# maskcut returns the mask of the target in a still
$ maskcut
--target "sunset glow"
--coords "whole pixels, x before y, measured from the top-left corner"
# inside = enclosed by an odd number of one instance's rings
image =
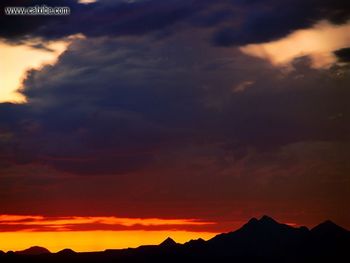
[[[170,237],[179,243],[184,243],[192,239],[199,239],[197,238],[209,239],[215,235],[215,233],[178,231],[167,230],[165,231],[97,231],[55,232],[0,232],[1,250],[8,251],[10,250],[15,251],[23,250],[33,246],[41,246],[46,248],[53,252],[57,252],[63,249],[70,248],[77,252],[98,251],[102,251],[109,248],[113,249],[133,247],[137,247],[141,245],[158,245],[168,237]]]
[[[183,230],[183,228],[200,226],[205,227],[216,223],[212,222],[202,222],[197,220],[189,219],[128,218],[106,217],[53,217],[17,215],[0,215],[0,238],[1,250],[22,250],[32,246],[38,245],[48,248],[51,252],[56,252],[65,248],[70,248],[76,251],[100,251],[109,248],[119,248],[136,247],[144,244],[153,245],[159,244],[169,236],[180,243],[199,238],[208,239],[218,233],[212,232]]]

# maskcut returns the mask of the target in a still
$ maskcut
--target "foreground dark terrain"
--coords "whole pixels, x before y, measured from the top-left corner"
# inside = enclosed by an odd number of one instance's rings
[[[350,232],[330,221],[325,222],[310,230],[305,227],[295,228],[277,222],[266,216],[258,220],[254,218],[237,231],[218,235],[210,240],[206,241],[199,239],[190,241],[184,244],[178,244],[169,238],[157,246],[143,246],[134,249],[108,250],[101,252],[77,253],[67,248],[57,253],[51,253],[44,248],[34,247],[24,251],[3,253],[0,254],[0,262],[274,262],[278,263],[287,262],[350,262]]]

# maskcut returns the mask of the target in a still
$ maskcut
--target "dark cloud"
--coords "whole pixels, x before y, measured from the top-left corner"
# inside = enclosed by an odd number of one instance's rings
[[[311,68],[307,57],[295,62],[294,71],[284,76],[279,70],[262,61],[242,55],[236,50],[219,50],[201,41],[202,35],[195,36],[191,30],[184,35],[159,42],[151,47],[147,44],[152,38],[138,41],[130,40],[102,39],[78,40],[62,55],[56,65],[28,72],[23,91],[29,102],[25,105],[3,104],[0,114],[4,116],[2,127],[5,149],[11,149],[11,155],[7,150],[5,156],[11,156],[11,161],[17,163],[38,162],[51,165],[63,171],[84,174],[103,174],[124,173],[152,163],[156,154],[165,149],[189,143],[224,143],[233,149],[249,147],[266,150],[301,141],[348,140],[347,118],[349,113],[346,105],[348,73],[336,80],[337,68],[319,71]],[[235,92],[236,87],[248,81],[252,84],[241,93]]]
[[[334,52],[337,57],[338,57],[338,61],[341,62],[350,62],[350,47],[348,48],[346,48],[340,49]]]
[[[349,17],[349,1],[314,0],[300,1],[289,0],[285,1],[268,0],[264,1],[209,1],[197,0],[185,1],[177,0],[127,1],[112,1],[102,0],[92,4],[80,4],[75,0],[53,1],[37,0],[27,1],[19,0],[17,1],[2,1],[0,5],[1,10],[0,23],[8,26],[0,28],[0,36],[6,40],[12,42],[25,41],[34,37],[52,40],[75,34],[81,33],[89,37],[104,36],[138,36],[153,32],[159,35],[166,36],[189,26],[195,26],[215,28],[213,39],[214,44],[221,46],[241,45],[249,43],[264,42],[280,38],[295,30],[309,27],[320,20],[325,19],[338,24],[345,23]],[[26,6],[43,4],[54,6],[69,6],[72,11],[70,16],[47,17],[43,16],[4,16],[4,6]]]
[[[9,25],[0,29],[0,36],[9,41],[21,41],[35,37],[42,38],[48,40],[56,39],[75,34],[81,33],[90,37],[111,35],[115,36],[132,35],[142,35],[146,33],[161,30],[177,22],[182,20],[196,12],[206,5],[206,1],[197,1],[193,0],[189,1],[170,0],[164,1],[157,0],[147,1],[132,1],[134,2],[120,0],[116,1],[99,1],[90,5],[83,4],[79,4],[77,0],[51,1],[39,0],[25,1],[19,0],[17,1],[2,1],[0,6],[1,10],[0,23]],[[51,6],[67,6],[71,8],[71,15],[67,16],[6,16],[3,9],[8,6],[29,6],[42,5],[44,4]]]
[[[317,22],[321,20],[328,20],[333,23],[340,24],[345,23],[350,17],[350,6],[348,1],[335,1],[327,0],[319,1],[315,0],[299,1],[292,0],[282,1],[268,0],[266,1],[240,1],[244,3],[243,16],[240,22],[236,26],[228,24],[217,30],[213,37],[214,44],[221,46],[230,46],[266,42],[281,38],[295,30],[302,29],[310,27]]]

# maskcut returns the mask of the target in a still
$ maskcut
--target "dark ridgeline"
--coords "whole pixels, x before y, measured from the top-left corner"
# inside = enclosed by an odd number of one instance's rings
[[[27,249],[21,251],[17,251],[15,252],[16,254],[29,255],[35,255],[48,254],[51,252],[47,249],[39,246],[34,246],[32,247],[31,247]]]
[[[57,255],[62,256],[68,256],[76,254],[76,252],[71,249],[64,249],[62,250],[58,252],[57,251]]]
[[[207,241],[200,239],[190,241],[184,244],[178,244],[169,237],[158,246],[154,245],[142,246],[134,249],[108,250],[101,252],[76,253],[68,248],[57,253],[50,253],[45,249],[36,247],[20,252],[0,253],[0,262],[99,262],[120,262],[124,263],[131,262],[200,262],[262,262],[277,263],[344,262],[350,262],[350,232],[329,221],[323,223],[310,230],[305,227],[295,228],[278,222],[264,215],[261,219],[252,219],[241,228],[233,232],[221,234]]]

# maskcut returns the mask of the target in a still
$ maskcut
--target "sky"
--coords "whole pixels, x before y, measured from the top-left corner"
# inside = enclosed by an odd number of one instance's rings
[[[333,0],[133,0],[101,0],[97,1],[57,0],[3,0],[0,6],[0,41],[0,250],[21,250],[33,245],[40,245],[54,251],[69,247],[77,251],[86,251],[137,246],[143,244],[157,244],[169,236],[181,243],[199,237],[207,239],[218,233],[235,230],[251,218],[267,214],[281,222],[296,226],[312,227],[328,219],[350,229],[350,168],[348,159],[350,155],[350,10],[349,1]],[[69,16],[6,16],[3,9],[8,6],[68,6],[72,10]]]

